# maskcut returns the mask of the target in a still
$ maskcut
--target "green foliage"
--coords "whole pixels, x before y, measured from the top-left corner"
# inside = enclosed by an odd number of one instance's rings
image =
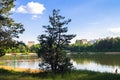
[[[4,53],[5,50],[3,49],[7,49],[13,46],[14,42],[13,38],[18,38],[20,33],[21,34],[22,34],[24,30],[23,25],[21,23],[17,23],[11,18],[10,17],[10,11],[12,7],[13,9],[14,5],[14,1],[16,0],[0,0],[0,50]],[[2,54],[1,52],[0,54]]]
[[[1,48],[0,50],[0,57],[6,54],[4,52]]]
[[[11,46],[4,48],[4,53],[14,53],[12,52],[17,53],[28,53],[29,51],[28,47],[24,44],[26,43],[24,43],[20,41],[21,42],[17,41],[12,41],[11,44]],[[10,46],[10,43],[9,44]]]
[[[40,44],[35,44],[37,45],[32,45],[29,49],[29,51],[33,53],[37,53],[38,52],[40,48]]]
[[[99,42],[95,44],[95,47],[97,51],[103,51],[103,52],[107,51],[112,52],[110,51],[114,52],[113,51],[119,52],[120,50],[120,38],[118,37],[116,38],[108,38],[100,40]]]
[[[15,52],[23,53],[27,53],[28,51],[28,47],[24,44],[26,43],[20,42],[19,41],[16,45],[15,50]]]
[[[41,47],[38,53],[38,56],[42,58],[43,61],[42,62],[40,65],[40,67],[41,67],[46,70],[53,70],[51,71],[55,73],[60,72],[64,72],[68,70],[69,69],[71,69],[72,65],[70,62],[70,57],[69,59],[66,55],[66,53],[63,48],[63,45],[67,45],[69,44],[71,39],[75,37],[75,35],[68,35],[64,34],[68,31],[68,28],[63,26],[67,25],[70,21],[71,23],[71,19],[65,20],[64,19],[66,18],[60,15],[59,14],[59,10],[53,10],[53,12],[52,16],[49,16],[49,20],[50,24],[51,25],[45,26],[42,27],[46,29],[45,32],[45,34],[39,35],[38,39],[40,43]]]
[[[69,46],[66,46],[65,49],[75,52],[120,52],[120,38],[118,37],[114,38],[107,38],[96,41],[94,44],[87,43],[89,44],[80,44],[76,43]]]

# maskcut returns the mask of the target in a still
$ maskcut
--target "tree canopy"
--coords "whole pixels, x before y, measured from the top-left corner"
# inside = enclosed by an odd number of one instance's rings
[[[70,35],[66,34],[68,30],[68,27],[65,26],[68,25],[69,22],[71,22],[71,19],[65,20],[65,17],[61,16],[59,13],[60,10],[56,10],[54,9],[51,17],[50,15],[49,18],[50,25],[44,26],[42,27],[45,28],[45,33],[38,36],[38,40],[39,40],[41,48],[40,49],[38,52],[38,56],[42,58],[43,62],[42,60],[42,63],[40,63],[40,67],[42,67],[42,69],[49,70],[50,70],[55,73],[57,72],[61,72],[66,71],[69,69],[71,69],[72,65],[70,62],[70,58],[67,57],[66,52],[63,48],[64,45],[68,45],[69,44],[71,39],[75,37],[76,36],[72,34]]]
[[[65,49],[75,52],[120,52],[120,37],[115,37],[117,38],[106,38],[98,40],[95,40],[97,41],[93,44],[89,43],[89,42],[86,44],[82,44],[76,43],[69,46],[66,46]]]
[[[13,8],[15,6],[14,3],[15,0],[0,0],[0,56],[4,54],[4,49],[6,49],[12,47],[14,42],[13,38],[19,38],[19,34],[22,34],[23,33],[25,29],[24,29],[22,24],[21,23],[17,23],[11,18],[10,17],[11,13],[10,12],[11,8]]]

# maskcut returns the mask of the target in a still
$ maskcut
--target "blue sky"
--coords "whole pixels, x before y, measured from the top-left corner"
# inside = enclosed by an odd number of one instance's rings
[[[108,37],[115,37],[120,36],[120,4],[119,6],[120,0],[16,0],[15,4],[16,4],[15,8],[14,8],[11,10],[13,14],[11,16],[16,22],[20,22],[24,25],[25,31],[20,37],[19,40],[24,42],[27,43],[27,41],[33,41],[38,42],[36,37],[44,32],[44,28],[41,27],[44,25],[48,25],[48,16],[52,14],[52,10],[55,9],[60,9],[60,13],[61,15],[66,17],[67,20],[68,18],[72,19],[72,21],[68,26],[68,33],[78,35],[71,41],[73,42],[77,39],[86,39],[90,40]]]

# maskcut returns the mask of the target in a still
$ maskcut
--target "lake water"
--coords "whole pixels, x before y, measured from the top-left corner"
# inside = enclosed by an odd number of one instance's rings
[[[87,70],[96,71],[100,72],[104,72],[115,73],[116,68],[117,70],[117,72],[120,73],[120,58],[116,58],[114,59],[113,57],[111,61],[111,58],[107,58],[107,61],[105,56],[105,59],[101,58],[103,59],[99,58],[101,59],[87,58],[75,58],[70,61],[74,64],[73,65],[76,69]],[[34,60],[30,61],[29,59],[29,61],[27,60],[15,61],[14,63],[14,60],[0,60],[0,62],[4,62],[5,64],[2,66],[10,66],[22,68],[38,69],[39,69],[39,65],[38,67],[39,64],[39,61],[38,60]]]
[[[93,71],[102,72],[115,73],[116,68],[117,70],[117,72],[120,73],[120,66],[115,66],[105,65],[99,64],[93,61],[88,62],[84,61],[83,63],[77,63],[76,61],[72,61],[75,68],[78,69],[85,70],[89,70]]]

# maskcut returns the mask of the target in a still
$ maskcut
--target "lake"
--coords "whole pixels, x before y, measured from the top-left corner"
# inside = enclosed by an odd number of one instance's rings
[[[102,72],[115,73],[116,68],[117,70],[117,72],[120,73],[120,55],[83,55],[85,56],[81,55],[77,55],[75,56],[76,55],[72,56],[72,58],[71,62],[72,62],[75,69],[88,70]],[[10,66],[22,68],[38,69],[39,69],[39,66],[38,65],[40,61],[36,60],[31,60],[33,61],[29,60],[15,60],[17,61],[11,60],[0,60],[0,62],[3,62],[4,63],[3,66]]]

